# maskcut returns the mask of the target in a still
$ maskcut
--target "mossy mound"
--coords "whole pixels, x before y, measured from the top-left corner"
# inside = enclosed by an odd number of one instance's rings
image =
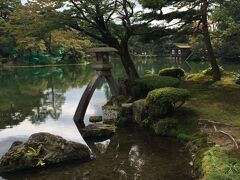
[[[167,76],[176,78],[180,79],[184,77],[185,75],[185,71],[183,69],[179,68],[171,67],[173,68],[166,68],[159,71],[159,75],[162,76]]]
[[[213,75],[213,71],[212,67],[210,67],[206,69],[201,72],[203,75],[212,76]],[[220,73],[223,74],[224,73],[224,69],[220,66],[219,65]]]
[[[199,82],[213,81],[213,71],[211,67],[208,68],[198,73],[196,73],[188,75],[186,79],[190,81],[201,81]],[[230,74],[225,73],[223,68],[222,67],[218,67],[220,68],[220,72],[222,76],[227,76]]]
[[[93,123],[102,122],[103,118],[102,120],[102,116],[91,116],[89,119],[89,121]]]
[[[201,73],[196,73],[188,75],[186,79],[189,81],[212,81],[213,78],[211,77],[213,76],[205,75],[204,74],[200,72]]]
[[[152,120],[157,119],[158,119],[162,116],[166,115],[181,107],[185,102],[189,97],[190,99],[190,94],[188,90],[177,88],[168,87],[166,88],[162,88],[151,91],[147,96],[146,100],[147,108],[149,116]]]
[[[236,156],[235,158],[234,154],[229,151],[216,147],[212,147],[214,148],[211,148],[203,154],[202,165],[202,170],[204,175],[203,179],[212,180],[222,180],[231,179],[235,180],[240,179],[240,161]]]
[[[176,133],[172,131],[175,129],[175,128],[178,122],[178,120],[173,118],[165,118],[161,119],[157,122],[152,125],[152,128],[153,130],[157,135],[170,136],[175,134]]]

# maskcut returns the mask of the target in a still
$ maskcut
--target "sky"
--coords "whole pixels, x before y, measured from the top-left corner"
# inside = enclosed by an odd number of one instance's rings
[[[26,3],[28,1],[26,0],[21,0],[22,4]]]

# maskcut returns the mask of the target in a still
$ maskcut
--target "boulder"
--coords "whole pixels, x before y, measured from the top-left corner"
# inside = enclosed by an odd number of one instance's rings
[[[117,121],[117,120],[120,116],[121,112],[121,108],[116,106],[108,105],[106,105],[102,107],[103,115],[103,122],[108,124],[109,123],[113,123]]]
[[[10,172],[18,170],[26,169],[48,165],[54,164],[67,161],[78,160],[90,160],[91,154],[89,148],[85,145],[78,143],[66,140],[59,136],[57,136],[47,133],[38,133],[30,136],[27,142],[23,143],[24,142],[14,142],[9,150],[0,160],[0,172]]]
[[[141,126],[143,126],[143,122],[146,117],[147,117],[146,108],[146,103],[145,99],[142,99],[134,102],[132,107],[133,115],[133,121],[140,125]]]
[[[133,116],[133,103],[125,103],[121,105],[122,108],[121,113],[121,117],[125,117],[127,119],[131,121]]]
[[[82,135],[84,139],[99,138],[111,137],[116,131],[116,127],[115,125],[105,124],[90,124],[81,131],[82,133]]]
[[[102,116],[91,116],[89,119],[90,122],[95,123],[103,121],[102,120]]]

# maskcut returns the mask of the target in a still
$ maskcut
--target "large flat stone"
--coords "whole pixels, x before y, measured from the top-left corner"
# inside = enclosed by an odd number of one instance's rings
[[[105,124],[92,124],[90,125],[89,125],[82,130],[82,135],[84,139],[98,138],[111,137],[116,131],[116,127],[115,125]]]

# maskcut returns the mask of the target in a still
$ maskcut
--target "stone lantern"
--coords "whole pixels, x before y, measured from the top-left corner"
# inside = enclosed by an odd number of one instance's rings
[[[100,48],[93,48],[88,50],[87,52],[91,53],[95,53],[96,57],[96,62],[93,63],[91,67],[95,70],[95,74],[90,82],[87,87],[82,96],[74,116],[74,120],[77,125],[82,127],[86,126],[84,124],[84,118],[87,108],[98,83],[104,77],[109,85],[111,92],[113,96],[117,96],[118,94],[118,89],[111,72],[112,66],[109,61],[109,53],[113,52],[117,52],[117,50],[113,48],[107,47],[102,47]]]

